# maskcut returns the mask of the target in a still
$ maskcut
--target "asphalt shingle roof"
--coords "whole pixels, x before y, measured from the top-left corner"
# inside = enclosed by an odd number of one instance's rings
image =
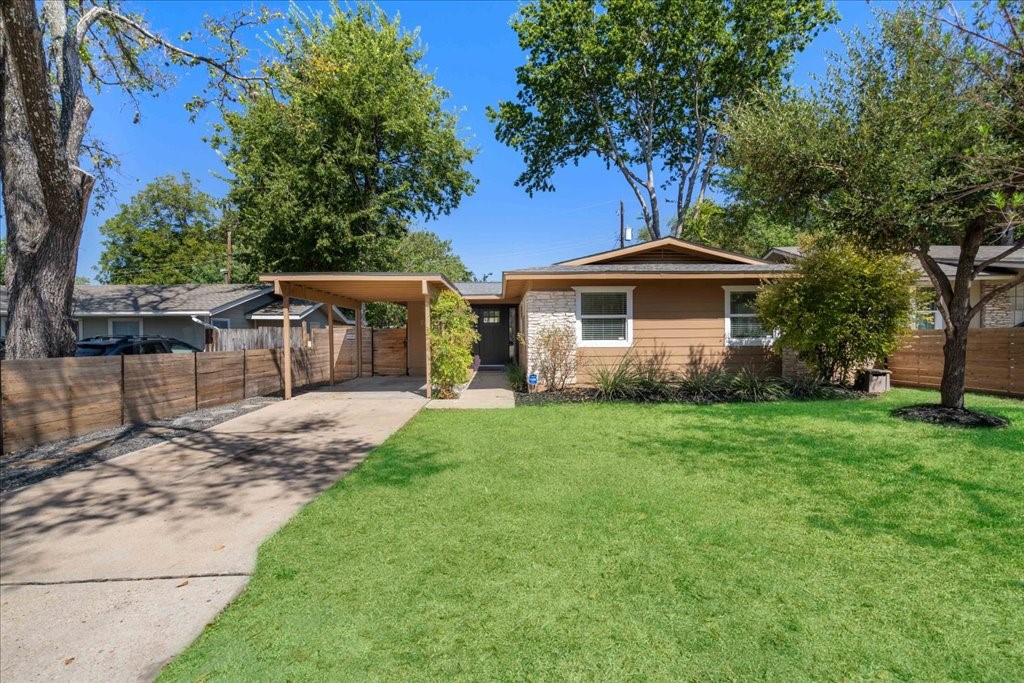
[[[955,277],[960,253],[960,246],[936,245],[929,248],[929,253],[938,263],[943,273],[950,277]],[[984,273],[992,275],[1005,274],[1005,269],[1016,270],[1024,269],[1024,250],[1019,250],[990,265]],[[1007,250],[1008,246],[990,245],[985,245],[980,247],[975,263],[982,262],[998,256]],[[774,251],[781,252],[797,257],[801,257],[801,249],[796,246],[773,247]],[[919,262],[916,257],[911,257],[912,264],[919,272],[923,272]]]
[[[453,283],[456,288],[461,295],[468,296],[501,295],[502,291],[502,281],[494,282],[459,282]]]
[[[206,312],[253,295],[272,292],[272,287],[265,285],[235,284],[180,285],[75,285],[73,310],[75,315],[114,313],[168,313],[192,311]],[[6,313],[8,297],[7,287],[0,287],[0,309]]]

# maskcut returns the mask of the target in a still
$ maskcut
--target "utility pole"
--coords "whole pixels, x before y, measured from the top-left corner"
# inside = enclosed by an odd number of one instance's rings
[[[227,251],[226,274],[226,283],[231,285],[232,281],[232,230],[228,227],[227,234]]]
[[[624,202],[620,199],[620,212],[619,210],[620,218],[620,248],[624,248],[625,244],[625,233],[624,210]]]

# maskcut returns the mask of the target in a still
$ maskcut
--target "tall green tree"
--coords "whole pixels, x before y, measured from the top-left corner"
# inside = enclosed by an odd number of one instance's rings
[[[944,407],[963,408],[968,327],[989,300],[1024,280],[1023,275],[972,302],[971,287],[980,270],[1024,246],[1024,236],[1012,238],[1001,256],[978,262],[977,254],[983,242],[999,243],[1019,225],[1024,207],[1024,102],[1021,85],[1024,74],[1024,26],[1019,2],[1001,2],[980,6],[974,26],[955,28],[930,13],[930,6],[913,6],[879,16],[881,26],[869,35],[854,35],[848,42],[846,56],[832,66],[821,86],[805,97],[770,98],[736,112],[729,127],[731,164],[736,185],[747,199],[816,231],[831,231],[881,249],[915,255],[936,289],[945,322],[944,368],[940,389]],[[955,276],[947,276],[928,252],[933,244],[955,244],[961,247]]]
[[[620,172],[639,204],[646,228],[654,239],[662,237],[662,192],[675,207],[675,222],[670,234],[679,235],[712,184],[724,142],[719,128],[731,104],[744,101],[758,89],[772,89],[784,84],[793,56],[838,16],[824,0],[537,0],[522,7],[512,23],[528,61],[517,70],[518,97],[487,110],[499,140],[522,153],[526,167],[515,183],[530,193],[553,190],[553,174],[560,168],[593,155]]]
[[[454,250],[451,241],[442,239],[435,233],[424,229],[407,233],[396,245],[390,260],[393,270],[412,273],[440,273],[453,282],[473,280],[473,274]],[[405,324],[407,312],[405,306],[387,303],[372,303],[367,306],[367,322],[374,327],[398,327]]]
[[[97,269],[97,279],[104,284],[167,284],[224,282],[226,262],[226,236],[221,221],[216,199],[198,188],[189,174],[184,173],[180,179],[170,175],[156,178],[136,194],[99,228],[104,239]]]
[[[391,268],[394,246],[414,219],[428,220],[451,211],[476,185],[468,167],[475,153],[458,134],[456,115],[442,107],[449,95],[420,64],[424,52],[415,33],[406,32],[380,10],[364,6],[344,11],[334,4],[329,19],[292,10],[289,25],[272,44],[279,54],[268,86],[246,100],[242,111],[226,115],[226,137],[217,141],[224,145],[227,165],[234,178],[228,197],[234,208],[249,265],[258,270],[382,270]]]
[[[164,88],[174,80],[166,66],[207,66],[211,75],[210,88],[188,103],[193,113],[205,104],[233,99],[237,87],[258,82],[260,76],[243,72],[239,66],[246,53],[239,39],[244,26],[266,21],[271,14],[242,11],[223,20],[209,19],[204,24],[214,44],[194,49],[186,46],[191,40],[191,31],[173,42],[148,26],[144,17],[115,0],[3,0],[0,4],[0,168],[8,241],[7,283],[9,287],[7,358],[62,356],[73,353],[76,339],[71,317],[73,285],[83,224],[96,190],[103,190],[104,172],[114,161],[100,142],[89,136],[89,123],[93,110],[92,93],[101,86],[121,90],[135,103],[139,94]]]
[[[792,222],[779,220],[743,201],[722,204],[706,199],[698,205],[689,220],[685,221],[678,235],[680,238],[760,258],[771,247],[796,244],[801,235]]]

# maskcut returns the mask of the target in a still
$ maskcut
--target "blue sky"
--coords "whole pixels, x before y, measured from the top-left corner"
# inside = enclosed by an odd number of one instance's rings
[[[479,181],[478,189],[450,215],[423,225],[450,240],[473,272],[498,277],[503,269],[540,265],[617,246],[619,199],[626,200],[627,224],[638,224],[629,218],[639,213],[622,178],[596,160],[560,170],[554,179],[557,191],[530,196],[512,184],[524,166],[518,153],[496,142],[484,108],[516,94],[514,69],[524,61],[509,21],[518,6],[516,2],[421,1],[379,3],[391,16],[398,12],[405,28],[419,28],[421,41],[427,46],[425,64],[452,96],[446,106],[458,112],[465,139],[480,149],[471,170]],[[94,96],[93,132],[121,157],[122,165],[116,179],[117,191],[103,212],[88,216],[81,244],[78,273],[91,278],[102,247],[98,227],[124,202],[156,176],[188,171],[208,193],[222,197],[228,185],[217,177],[226,172],[217,154],[201,140],[214,116],[190,124],[183,104],[204,85],[205,70],[179,71],[177,83],[158,97],[141,100],[141,122],[132,125],[133,110],[121,94],[111,91]],[[198,28],[204,14],[219,15],[239,8],[244,3],[189,0],[127,2],[133,9],[144,12],[153,27],[169,38]],[[884,3],[847,0],[836,3],[843,21],[817,38],[795,61],[794,82],[802,85],[824,70],[826,54],[840,46],[839,32],[871,24],[873,10]],[[299,5],[328,10],[328,4],[302,1]]]

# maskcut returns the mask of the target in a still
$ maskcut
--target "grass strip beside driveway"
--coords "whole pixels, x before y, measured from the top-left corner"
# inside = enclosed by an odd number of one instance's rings
[[[959,430],[905,422],[889,417],[891,408],[935,399],[928,391],[896,390],[879,400],[717,405],[553,405],[507,411],[424,411],[396,434],[355,471],[311,504],[263,546],[252,584],[160,678],[164,681],[221,680],[642,679],[687,680],[915,679],[1020,680],[1024,670],[1024,403],[971,395],[968,407],[1006,415],[1015,425],[1003,430]]]

